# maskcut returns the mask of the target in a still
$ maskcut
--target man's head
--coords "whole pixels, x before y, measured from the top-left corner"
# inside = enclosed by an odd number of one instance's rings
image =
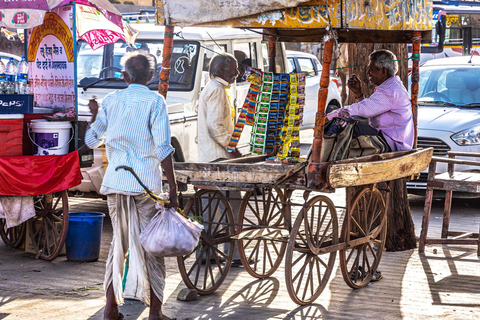
[[[230,84],[234,82],[239,73],[238,68],[237,61],[231,54],[225,53],[214,56],[211,60],[209,67],[209,72],[210,78],[219,77],[226,81]]]
[[[369,63],[367,67],[367,73],[369,77],[371,83],[377,86],[379,85],[389,78],[393,77],[397,74],[398,68],[398,64],[396,56],[391,51],[387,50],[377,50],[370,54],[369,59],[370,59]]]
[[[145,85],[152,79],[155,66],[153,58],[147,52],[141,51],[135,51],[127,53],[123,56],[120,63],[124,68],[122,73],[125,80],[128,84],[134,83],[135,84],[141,84]]]

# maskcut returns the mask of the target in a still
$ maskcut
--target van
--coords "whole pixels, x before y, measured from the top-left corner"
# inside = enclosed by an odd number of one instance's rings
[[[209,62],[215,54],[227,52],[233,54],[240,62],[246,60],[251,67],[269,71],[267,43],[262,40],[262,35],[251,31],[228,28],[201,28],[188,27],[184,28],[176,28],[172,51],[169,85],[166,101],[171,127],[172,145],[175,149],[174,162],[197,162],[197,108],[201,91],[209,80],[208,71]],[[139,31],[134,48],[121,41],[93,50],[84,41],[78,44],[77,74],[78,84],[78,98],[79,120],[89,121],[91,116],[88,106],[88,100],[95,96],[100,106],[104,97],[114,90],[123,89],[128,86],[122,78],[120,60],[125,53],[131,50],[146,50],[157,63],[153,79],[148,85],[151,90],[157,91],[162,62],[164,27],[148,23],[146,17],[139,17],[133,27]],[[92,167],[82,169],[82,184],[72,189],[79,195],[98,194],[104,174],[103,166],[107,165],[105,151],[102,147],[94,152],[94,162]],[[251,83],[239,79],[230,88],[229,95],[237,117],[241,109]],[[278,43],[277,48],[275,72],[280,73],[288,72],[286,51],[283,43]],[[249,139],[248,129],[242,136],[241,143],[247,144]],[[340,105],[339,95],[329,103]],[[317,110],[316,95],[315,104],[311,106],[306,106],[305,110],[311,107]],[[148,21],[154,21],[153,15]]]

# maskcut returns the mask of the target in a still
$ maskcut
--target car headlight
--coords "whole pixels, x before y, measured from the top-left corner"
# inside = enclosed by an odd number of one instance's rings
[[[457,144],[461,146],[470,145],[476,145],[480,144],[480,126],[476,126],[471,128],[457,133],[451,136],[451,139]]]

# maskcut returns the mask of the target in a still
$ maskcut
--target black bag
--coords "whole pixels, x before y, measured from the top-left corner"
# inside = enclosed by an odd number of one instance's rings
[[[381,153],[391,151],[384,138],[372,127],[368,123],[368,119],[357,117],[351,118],[337,117],[325,123],[321,162],[335,161],[344,159]]]
[[[368,119],[365,118],[355,117],[357,121],[353,131],[353,136],[350,143],[350,147],[348,157],[349,158],[389,152],[390,148],[385,140],[379,132],[368,124]]]
[[[322,146],[322,154],[321,161],[323,162],[340,160],[348,157],[350,145],[353,135],[354,128],[357,121],[353,119],[336,117],[326,123],[324,129],[324,134]]]

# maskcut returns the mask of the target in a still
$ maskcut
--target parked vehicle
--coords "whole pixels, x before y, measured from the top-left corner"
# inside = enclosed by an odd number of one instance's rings
[[[418,100],[418,147],[433,147],[435,156],[446,156],[448,151],[480,152],[480,56],[460,56],[455,57],[429,60],[420,67],[419,93]],[[422,192],[426,187],[426,171],[419,178],[406,184],[410,192]],[[460,165],[455,167],[455,171],[467,171],[472,170],[472,166]],[[447,165],[438,163],[437,168],[437,173],[447,172]]]
[[[262,42],[262,36],[257,33],[245,30],[226,28],[183,28],[175,30],[176,34],[172,51],[171,66],[167,103],[172,135],[172,144],[175,149],[174,160],[182,162],[195,162],[197,158],[197,111],[198,101],[201,91],[209,80],[208,67],[211,58],[217,53],[228,52],[243,60],[248,59],[251,66],[265,71],[269,71],[267,43]],[[84,42],[79,43],[77,67],[79,114],[79,119],[89,121],[91,116],[88,106],[88,100],[95,96],[101,105],[104,96],[113,90],[126,88],[126,82],[122,79],[120,62],[122,55],[131,50],[147,50],[157,63],[153,79],[149,84],[149,89],[157,91],[162,58],[164,28],[148,23],[139,23],[134,26],[139,32],[136,41],[136,48],[132,49],[122,41],[98,49],[94,51]],[[304,55],[299,52],[289,52],[289,58],[300,64],[296,72],[307,72],[307,94],[304,119],[308,119],[304,126],[313,127],[314,113],[317,109],[317,96],[321,65],[313,55]],[[93,167],[82,169],[82,184],[71,190],[80,193],[99,192],[104,172],[103,165],[107,163],[104,149],[99,149],[94,151],[94,162]],[[238,79],[228,92],[236,112],[240,112],[251,83]],[[287,72],[287,58],[283,43],[278,43],[275,71],[279,73]],[[331,105],[341,105],[338,90],[332,81]],[[249,131],[250,127],[246,127],[239,144],[247,145],[249,141]],[[313,70],[305,69],[304,56],[313,64]]]
[[[315,116],[317,109],[320,80],[322,69],[321,63],[315,55],[296,51],[287,50],[288,72],[302,73],[306,73],[306,105],[304,111],[303,123],[301,129],[314,128]],[[328,88],[327,107],[326,111],[327,113],[341,106],[341,99],[338,82],[337,78],[331,77],[330,83]]]

